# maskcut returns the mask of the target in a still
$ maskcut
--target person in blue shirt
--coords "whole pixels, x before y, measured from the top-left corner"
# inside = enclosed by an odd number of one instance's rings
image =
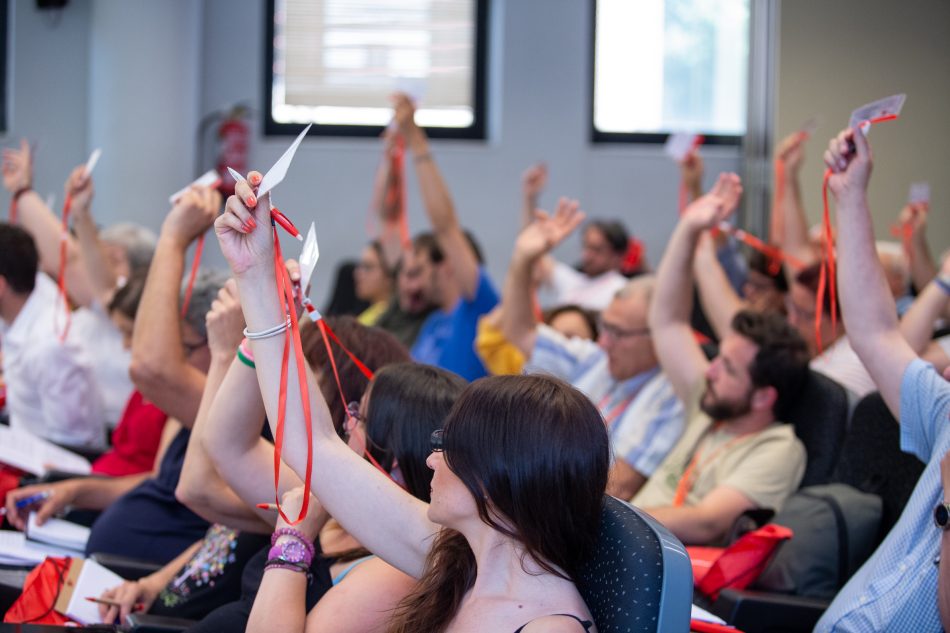
[[[845,585],[816,626],[816,631],[938,631],[950,627],[950,534],[945,507],[950,495],[941,482],[941,461],[950,449],[950,383],[917,355],[901,335],[894,303],[875,249],[873,226],[867,202],[867,188],[872,166],[871,150],[862,131],[848,128],[832,140],[823,158],[832,173],[827,183],[837,202],[838,291],[845,325],[854,348],[901,427],[901,447],[927,464],[898,522],[872,556]],[[950,295],[950,280],[937,278],[932,282]]]
[[[432,226],[432,232],[417,236],[410,251],[404,254],[404,292],[426,297],[438,307],[427,319],[411,350],[412,359],[453,371],[469,381],[488,375],[474,349],[478,317],[488,313],[498,302],[498,295],[481,264],[481,258],[473,241],[461,227],[450,194],[432,157],[426,135],[414,122],[415,106],[405,94],[395,94],[394,99],[395,121],[412,155],[426,213]]]

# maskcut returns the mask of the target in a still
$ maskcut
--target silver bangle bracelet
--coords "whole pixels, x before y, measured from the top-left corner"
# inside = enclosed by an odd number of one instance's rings
[[[257,332],[251,332],[245,327],[243,331],[244,336],[249,340],[256,340],[265,339],[281,333],[288,329],[291,322],[289,317],[286,321],[276,326]]]

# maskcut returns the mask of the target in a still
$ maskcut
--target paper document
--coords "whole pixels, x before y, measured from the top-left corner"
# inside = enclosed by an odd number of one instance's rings
[[[297,137],[291,145],[263,177],[258,189],[257,194],[258,198],[262,197],[283,181],[291,164],[295,154],[299,146],[311,127],[312,124],[306,127]]]
[[[108,589],[121,585],[124,581],[120,576],[91,559],[74,559],[72,563],[63,588],[55,604],[56,611],[82,624],[88,624],[101,622],[98,604],[85,600],[89,597],[97,598]]]
[[[36,524],[36,513],[30,513],[26,533],[28,540],[35,541],[62,548],[83,552],[90,535],[90,528],[60,519],[50,518],[41,526]]]
[[[0,564],[24,566],[34,566],[40,563],[48,556],[58,557],[75,556],[75,552],[40,543],[28,541],[24,532],[8,530],[0,530]]]
[[[0,462],[38,476],[43,476],[50,470],[56,470],[83,475],[91,473],[91,463],[81,456],[24,430],[15,430],[7,426],[0,426]]]

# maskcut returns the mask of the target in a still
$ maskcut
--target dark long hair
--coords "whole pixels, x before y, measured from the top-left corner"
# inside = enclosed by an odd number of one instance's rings
[[[581,565],[594,547],[600,522],[609,461],[608,437],[601,415],[585,395],[563,382],[546,375],[489,377],[475,382],[466,389],[451,411],[444,426],[443,446],[446,463],[472,493],[481,521],[518,542],[536,565],[552,575],[575,581]],[[444,631],[455,616],[461,601],[474,583],[477,571],[474,555],[463,535],[451,529],[443,529],[436,539],[426,561],[424,572],[414,592],[399,604],[390,633]]]
[[[327,351],[318,328],[305,316],[300,322],[301,345],[308,363],[317,374],[319,386],[329,408],[334,425],[339,432],[345,419],[347,403],[359,401],[370,382],[336,343],[330,342],[346,400],[345,403],[339,393]],[[373,372],[389,364],[409,361],[408,350],[389,333],[378,328],[364,326],[351,316],[325,317],[326,322],[350,351]]]
[[[429,365],[410,363],[398,363],[386,367],[375,375],[370,392],[366,429],[370,453],[388,472],[397,462],[408,492],[419,499],[429,502],[432,471],[425,462],[431,451],[430,438],[433,431],[441,428],[454,403],[467,385],[466,381],[455,374]]]

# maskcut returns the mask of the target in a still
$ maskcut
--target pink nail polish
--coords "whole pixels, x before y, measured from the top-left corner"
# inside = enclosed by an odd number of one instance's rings
[[[256,228],[257,224],[255,219],[251,216],[247,221],[247,225],[252,229]]]
[[[246,200],[246,202],[247,206],[252,207],[256,205],[256,199],[253,195],[249,195]]]

